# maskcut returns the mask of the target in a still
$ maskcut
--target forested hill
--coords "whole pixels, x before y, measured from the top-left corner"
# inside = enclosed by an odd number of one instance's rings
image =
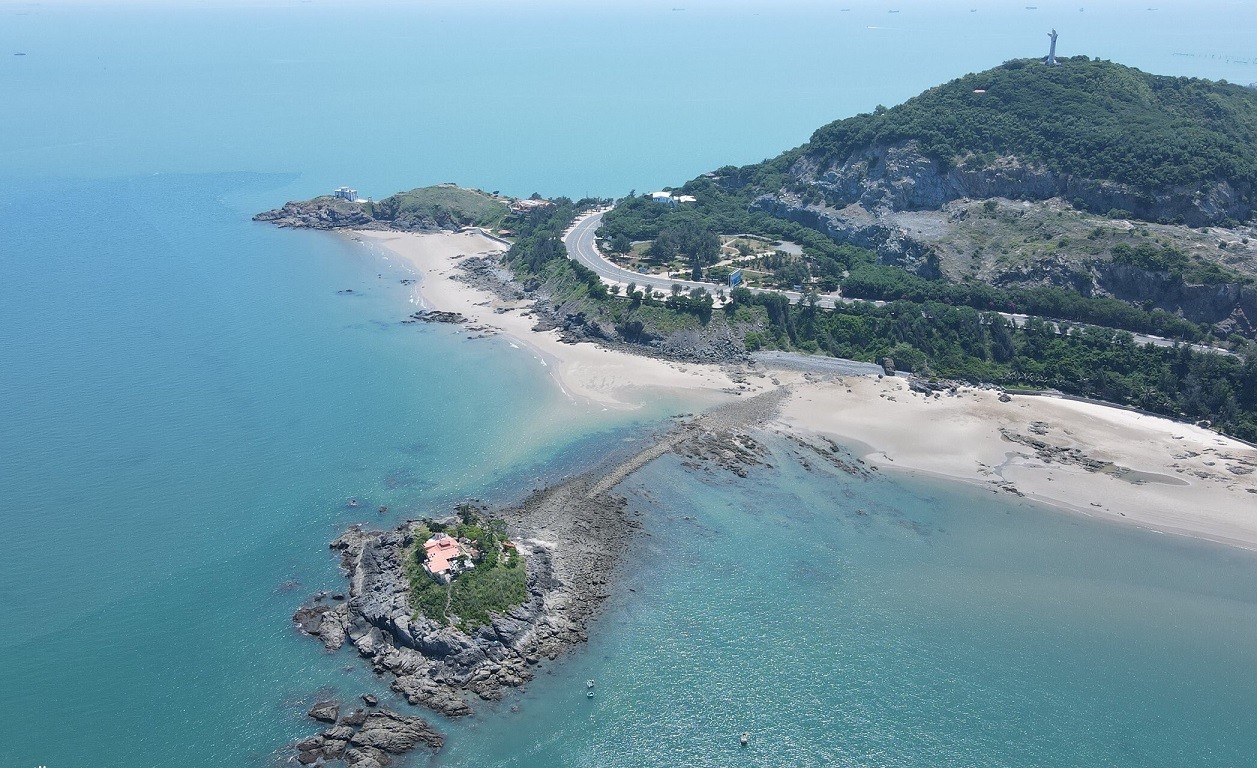
[[[1115,63],[1076,57],[1050,68],[1036,61],[1016,60],[985,72],[972,74],[931,89],[897,107],[830,123],[815,132],[806,150],[833,163],[866,146],[916,139],[925,155],[944,164],[970,154],[1012,155],[1042,164],[1052,172],[1123,182],[1153,189],[1215,181],[1251,188],[1257,173],[1257,90],[1193,78],[1153,75]]]
[[[840,206],[858,202],[871,209],[879,205],[898,210],[933,208],[955,198],[1018,197],[1037,200],[1058,195],[1098,214],[1117,209],[1154,221],[1217,225],[1249,219],[1257,200],[1257,91],[1237,85],[1192,78],[1151,75],[1130,67],[1080,56],[1061,60],[1061,66],[1047,66],[1037,60],[1017,60],[937,86],[897,106],[833,122],[816,131],[808,143],[759,167],[743,168],[743,177],[764,178],[764,171],[788,172],[787,190]]]

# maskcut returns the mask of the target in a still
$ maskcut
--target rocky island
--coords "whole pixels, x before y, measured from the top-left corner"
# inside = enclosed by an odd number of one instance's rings
[[[615,486],[645,464],[671,451],[692,462],[745,475],[745,467],[759,462],[763,452],[747,431],[774,416],[787,390],[777,390],[682,420],[648,440],[639,451],[533,493],[516,505],[494,511],[474,503],[462,504],[450,518],[407,521],[387,532],[354,525],[331,544],[349,583],[347,593],[323,591],[297,610],[292,619],[299,630],[320,640],[330,653],[348,643],[409,702],[454,718],[473,714],[474,700],[494,701],[531,679],[537,666],[587,639],[587,625],[609,593],[608,583],[638,525]],[[346,746],[368,737],[348,737],[344,722],[329,704],[310,715],[337,728],[297,744],[298,753],[370,767],[372,763],[351,761]],[[438,748],[440,735],[407,719],[402,730],[434,735],[417,740]],[[367,715],[363,727],[388,730],[384,711]]]
[[[368,531],[355,526],[331,544],[349,578],[348,599],[328,602],[323,597],[300,609],[293,619],[303,631],[319,638],[329,650],[337,650],[347,641],[380,672],[393,675],[393,687],[412,704],[425,706],[448,716],[463,716],[473,711],[461,692],[467,691],[489,701],[501,698],[503,687],[518,686],[531,676],[527,667],[583,638],[578,618],[555,608],[568,598],[555,574],[554,546],[530,537],[516,543],[505,538],[505,521],[486,517],[485,510],[465,503],[455,519],[407,521],[392,531]],[[614,511],[592,503],[582,511],[603,530],[616,522]],[[567,590],[580,589],[587,578],[571,578]],[[609,530],[604,558],[614,561]],[[441,551],[446,543],[451,554]]]

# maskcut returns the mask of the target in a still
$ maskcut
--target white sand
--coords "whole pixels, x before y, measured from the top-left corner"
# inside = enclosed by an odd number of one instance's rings
[[[717,403],[737,396],[729,392],[737,386],[726,373],[714,366],[686,365],[604,349],[592,344],[568,344],[560,341],[558,331],[534,332],[535,319],[531,313],[532,300],[506,301],[450,277],[456,273],[459,257],[503,250],[505,246],[477,233],[437,234],[355,231],[354,238],[386,249],[422,273],[414,295],[424,308],[462,313],[473,324],[493,327],[544,359],[558,385],[573,398],[612,408],[638,408],[658,397],[675,397],[700,405]]]
[[[1108,407],[1043,397],[1017,396],[1003,404],[994,391],[962,388],[956,396],[927,397],[911,392],[903,379],[856,377],[815,382],[791,371],[773,371],[774,378],[793,388],[777,426],[793,432],[829,435],[841,442],[862,444],[864,461],[884,469],[910,470],[980,484],[998,493],[1020,492],[1029,498],[1084,514],[1124,521],[1162,532],[1187,535],[1257,550],[1257,492],[1257,474],[1235,474],[1228,469],[1257,470],[1257,450],[1203,429]],[[459,312],[476,324],[494,327],[544,359],[557,383],[571,397],[608,407],[637,408],[661,396],[677,396],[699,404],[714,404],[738,396],[728,372],[714,366],[682,365],[584,344],[563,344],[555,331],[534,333],[529,301],[506,302],[452,278],[458,257],[505,248],[480,234],[415,234],[359,231],[354,237],[403,259],[423,275],[415,297],[425,308]],[[1000,429],[1058,448],[1076,448],[1082,456],[1133,471],[1124,478],[1054,457],[1047,462],[1034,446],[1008,440]],[[753,377],[752,392],[771,385],[769,377]]]
[[[1257,450],[1201,428],[1105,406],[1053,398],[1015,395],[1005,404],[995,391],[961,388],[956,396],[927,397],[910,391],[905,380],[848,377],[845,381],[798,385],[782,412],[782,423],[791,431],[827,434],[841,441],[857,441],[867,446],[864,461],[883,469],[897,468],[979,483],[1000,494],[1013,487],[1028,498],[1092,516],[1127,521],[1156,531],[1183,534],[1257,550],[1257,493]],[[1001,429],[1056,448],[1077,449],[1083,456],[1135,471],[1131,473],[1092,471],[1054,455],[1045,460],[1036,447],[1006,439]],[[1254,474],[1234,474],[1231,467]]]

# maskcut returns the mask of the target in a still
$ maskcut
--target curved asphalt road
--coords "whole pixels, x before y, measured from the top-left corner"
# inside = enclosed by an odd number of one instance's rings
[[[595,233],[601,225],[604,210],[578,218],[562,239],[570,258],[584,265],[605,279],[621,283],[635,282],[640,288],[649,285],[653,289],[668,293],[672,285],[677,284],[688,290],[695,287],[705,289],[714,295],[720,289],[730,287],[724,284],[677,279],[664,275],[639,273],[620,267],[602,256],[596,246]],[[831,308],[843,298],[833,295],[821,295],[818,302],[820,306]],[[803,295],[797,291],[774,291],[787,296],[791,303],[798,303]],[[751,288],[752,292],[760,292],[764,289]]]
[[[579,217],[563,238],[569,257],[592,270],[604,279],[620,283],[636,282],[641,287],[649,286],[653,289],[668,293],[673,284],[678,284],[687,289],[698,287],[706,289],[714,295],[717,290],[729,287],[721,284],[674,279],[664,275],[642,274],[620,267],[602,256],[596,246],[595,234],[601,224],[605,210]],[[1132,334],[1136,343],[1141,344],[1149,343],[1161,347],[1173,347],[1176,341],[1162,337],[1142,334]],[[847,298],[834,294],[821,294],[818,303],[820,307],[833,308],[837,302],[852,303],[863,300]],[[1218,354],[1235,355],[1231,351],[1192,343],[1193,351]],[[1022,314],[998,313],[1018,327],[1024,326],[1028,316]],[[790,303],[798,303],[803,295],[797,291],[774,291],[788,296]],[[762,292],[766,289],[750,288],[754,293]],[[1083,322],[1070,324],[1083,327]],[[880,306],[886,302],[873,301]]]

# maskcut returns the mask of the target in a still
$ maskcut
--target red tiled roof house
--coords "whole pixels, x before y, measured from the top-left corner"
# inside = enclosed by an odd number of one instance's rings
[[[436,533],[424,543],[425,554],[424,569],[441,583],[447,583],[460,572],[474,566],[467,551],[457,540],[443,533]]]

